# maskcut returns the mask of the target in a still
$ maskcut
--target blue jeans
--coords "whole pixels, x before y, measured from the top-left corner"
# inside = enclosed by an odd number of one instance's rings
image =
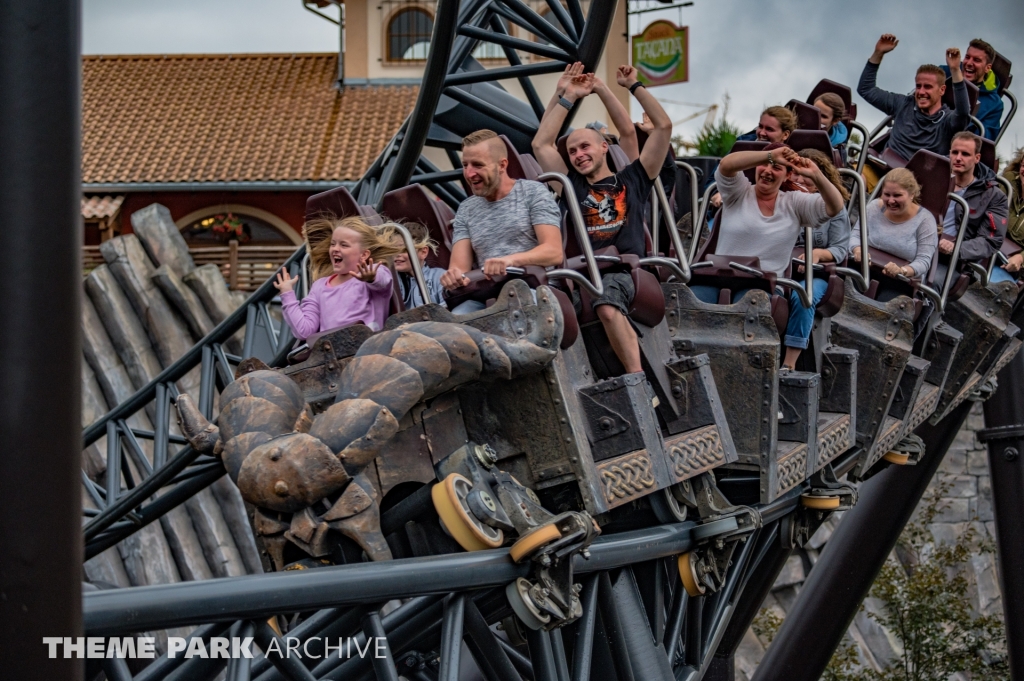
[[[808,308],[804,307],[796,293],[791,291],[789,295],[790,305],[788,322],[783,344],[787,347],[793,348],[806,349],[809,343],[809,339],[813,324],[816,306],[823,298],[828,286],[828,280],[820,278],[813,279],[812,296],[813,305]]]
[[[1008,282],[1015,282],[1016,278],[1001,267],[994,267],[990,279],[990,283]]]

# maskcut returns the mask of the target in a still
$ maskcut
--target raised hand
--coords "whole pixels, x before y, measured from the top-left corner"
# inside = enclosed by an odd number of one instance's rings
[[[583,74],[584,68],[582,62],[576,62],[566,66],[566,67],[559,79],[556,87],[556,91],[560,96],[564,94],[571,81],[576,77]]]
[[[358,279],[366,283],[372,283],[376,277],[377,270],[380,266],[380,263],[374,263],[371,257],[364,263],[360,263],[355,271],[349,272]]]
[[[278,291],[282,293],[286,291],[293,291],[295,286],[298,281],[298,277],[291,277],[288,271],[283,266],[278,273],[273,284]]]
[[[638,81],[636,68],[630,65],[622,65],[617,69],[616,76],[616,80],[617,84],[625,88],[628,88]]]
[[[795,173],[802,177],[813,179],[821,172],[817,165],[809,159],[801,157],[790,150],[791,155],[782,162],[788,164]]]
[[[654,125],[645,111],[642,116],[642,121],[636,126],[641,130],[649,134],[654,129]]]
[[[945,55],[946,59],[946,63],[952,73],[954,74],[960,72],[961,55],[960,50],[955,47],[947,48]]]
[[[782,147],[770,151],[773,165],[779,165],[785,167],[795,168],[798,162],[803,161],[811,164],[811,162],[799,156],[795,151],[788,147]]]
[[[899,42],[895,35],[891,34],[883,34],[876,43],[875,52],[881,54],[885,54],[894,50]]]
[[[577,101],[584,98],[592,93],[594,88],[595,80],[594,74],[589,73],[579,75],[573,78],[567,87],[565,95],[573,101]]]

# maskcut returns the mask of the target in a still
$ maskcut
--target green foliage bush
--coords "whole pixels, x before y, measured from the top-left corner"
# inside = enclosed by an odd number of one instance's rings
[[[927,499],[925,505],[902,533],[894,556],[889,556],[869,594],[882,602],[884,608],[868,615],[896,637],[903,647],[882,671],[861,667],[856,645],[850,641],[841,644],[821,678],[830,681],[947,681],[953,673],[964,673],[972,679],[991,681],[1010,680],[1002,618],[973,613],[969,596],[970,581],[964,567],[972,556],[995,553],[992,543],[979,536],[974,524],[969,524],[953,544],[937,543],[927,529],[944,507],[941,498],[949,486],[939,485]],[[780,617],[763,609],[754,623],[755,633],[767,641],[771,641],[782,622]]]
[[[687,140],[680,136],[673,137],[672,142],[680,155],[685,151],[701,156],[723,157],[729,153],[737,138],[741,133],[738,127],[728,121],[729,96],[725,94],[722,117],[710,125],[705,125],[693,140]]]

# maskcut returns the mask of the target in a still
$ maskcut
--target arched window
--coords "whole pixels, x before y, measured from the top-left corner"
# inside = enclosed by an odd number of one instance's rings
[[[387,61],[413,61],[426,60],[433,26],[432,16],[424,9],[414,7],[401,10],[390,19],[387,30]]]
[[[471,54],[475,59],[482,60],[506,59],[506,55],[502,47],[496,44],[481,41]],[[508,20],[503,17],[498,17],[506,34],[512,33]]]
[[[267,221],[254,216],[228,210],[192,220],[180,230],[188,245],[192,247],[222,246],[235,239],[242,245],[274,245],[289,246],[294,244],[278,227]]]

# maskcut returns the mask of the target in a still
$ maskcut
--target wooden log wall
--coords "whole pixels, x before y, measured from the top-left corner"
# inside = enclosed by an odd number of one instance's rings
[[[235,309],[237,303],[216,266],[196,267],[167,209],[156,204],[133,214],[134,233],[109,240],[99,248],[105,262],[95,267],[84,280],[82,315],[83,341],[83,428],[153,379]],[[227,477],[118,545],[88,561],[83,574],[87,581],[116,586],[158,584],[262,572],[261,566],[241,496]],[[83,471],[102,486],[106,474],[106,438],[83,451]],[[129,418],[128,427],[153,431],[153,409]],[[198,398],[199,378],[197,369],[178,382],[179,389]],[[152,441],[140,440],[147,456],[152,463]],[[84,507],[96,508],[91,496],[83,489]],[[229,353],[241,350],[241,338],[228,344]],[[138,475],[133,462],[129,461],[133,474]],[[172,419],[172,433],[178,430]]]

